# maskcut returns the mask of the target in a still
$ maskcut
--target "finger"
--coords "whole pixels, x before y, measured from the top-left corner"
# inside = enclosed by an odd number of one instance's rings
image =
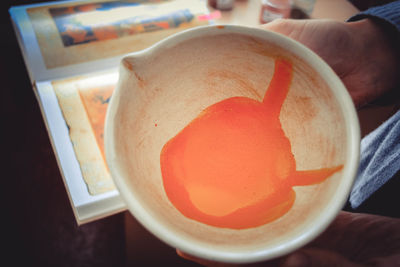
[[[400,267],[400,253],[398,253],[398,254],[386,257],[377,258],[370,260],[367,262],[370,266],[381,267],[391,266],[394,267]]]
[[[179,256],[187,260],[200,264],[204,266],[213,267],[274,267],[279,266],[279,264],[281,260],[280,258],[271,260],[266,262],[261,262],[246,264],[231,264],[212,261],[199,258],[196,257],[186,253],[177,249],[176,251]]]
[[[281,266],[284,267],[321,267],[319,266],[328,267],[339,267],[337,266],[346,267],[358,267],[362,266],[356,263],[352,262],[339,254],[335,252],[321,249],[313,248],[309,248],[307,249],[303,249],[296,252],[288,256],[283,262]]]
[[[224,263],[216,262],[199,258],[196,257],[186,253],[180,250],[176,250],[177,254],[181,257],[187,260],[195,262],[204,266],[215,267],[232,267],[236,265],[234,265]]]
[[[278,19],[266,24],[260,25],[261,28],[267,30],[280,33],[285,35],[290,36],[292,32],[297,31],[297,29],[299,29],[303,27],[304,22],[302,21],[295,21],[288,19]]]
[[[327,229],[309,245],[310,248],[317,247],[334,251],[348,258],[356,259],[357,262],[371,258],[378,258],[384,255],[393,255],[399,253],[400,249],[400,219],[381,216],[368,214],[346,212],[342,211]]]

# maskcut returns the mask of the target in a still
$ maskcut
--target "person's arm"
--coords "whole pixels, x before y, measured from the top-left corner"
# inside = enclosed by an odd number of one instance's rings
[[[348,21],[355,21],[367,18],[371,18],[375,20],[381,21],[381,22],[386,24],[385,27],[387,27],[388,34],[398,35],[397,36],[399,39],[400,27],[400,1],[398,0],[385,5],[376,6],[368,9],[357,14],[351,17]]]
[[[374,6],[355,15],[348,19],[348,22],[354,22],[364,20],[368,20],[374,23],[378,27],[379,31],[383,33],[385,37],[382,41],[387,43],[391,45],[391,50],[395,52],[393,57],[397,62],[400,62],[400,19],[400,1],[398,0],[396,1],[374,1],[377,2]],[[389,89],[400,90],[400,84],[398,77],[390,87]],[[394,76],[399,77],[400,71],[396,71],[398,72]],[[391,3],[382,4],[385,2],[389,2]],[[389,84],[390,78],[386,84]],[[400,94],[397,93],[397,98]]]
[[[276,20],[268,24],[262,25],[264,29],[269,30],[283,34],[300,42],[308,47],[319,55],[329,64],[342,80],[346,86],[356,106],[360,107],[378,98],[395,87],[399,84],[399,72],[400,66],[398,46],[396,47],[395,40],[399,38],[400,32],[392,30],[389,31],[386,26],[372,18],[368,19],[367,18],[357,17],[361,19],[353,22],[340,22],[332,20]],[[398,3],[400,7],[400,1]]]

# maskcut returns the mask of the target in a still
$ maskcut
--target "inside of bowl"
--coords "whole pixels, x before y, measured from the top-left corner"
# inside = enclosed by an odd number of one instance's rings
[[[240,247],[241,251],[283,244],[309,227],[331,202],[342,178],[343,170],[338,172],[324,182],[316,185],[294,187],[296,194],[295,203],[288,213],[274,221],[258,227],[238,230],[210,226],[185,217],[171,204],[164,190],[160,167],[160,152],[165,143],[177,134],[203,110],[214,103],[233,96],[244,96],[261,102],[273,74],[275,59],[279,57],[289,60],[293,65],[293,78],[289,92],[280,112],[280,119],[283,129],[291,144],[297,170],[308,170],[334,166],[346,163],[346,132],[343,115],[329,85],[307,64],[299,57],[266,40],[239,34],[232,33],[207,36],[186,40],[172,46],[164,47],[142,55],[124,58],[119,91],[115,96],[119,104],[113,119],[116,126],[114,139],[117,158],[120,166],[118,179],[122,179],[132,194],[131,200],[141,205],[154,222],[163,224],[174,233],[194,243],[206,243],[212,249],[225,249],[231,252]],[[136,217],[142,215],[132,211]]]

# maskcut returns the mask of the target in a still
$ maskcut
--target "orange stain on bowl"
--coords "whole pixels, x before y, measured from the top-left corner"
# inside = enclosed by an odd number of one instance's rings
[[[342,169],[342,165],[336,167],[305,171],[297,171],[295,159],[291,149],[291,145],[282,128],[279,118],[280,111],[289,90],[292,78],[292,65],[288,60],[276,59],[274,74],[262,102],[244,97],[232,97],[212,105],[204,110],[181,131],[163,146],[160,156],[160,160],[164,189],[171,203],[185,216],[208,225],[225,228],[242,229],[260,226],[277,219],[289,211],[295,200],[293,186],[317,184],[323,181],[336,172]]]

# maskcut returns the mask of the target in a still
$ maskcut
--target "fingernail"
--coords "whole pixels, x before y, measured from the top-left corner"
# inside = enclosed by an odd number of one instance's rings
[[[177,249],[176,251],[179,256],[185,259],[190,260],[191,260],[191,259],[190,255],[187,254]]]
[[[301,252],[295,252],[295,253],[287,257],[286,259],[281,266],[284,267],[305,267],[309,266],[309,262],[310,264],[308,257],[305,253]]]

